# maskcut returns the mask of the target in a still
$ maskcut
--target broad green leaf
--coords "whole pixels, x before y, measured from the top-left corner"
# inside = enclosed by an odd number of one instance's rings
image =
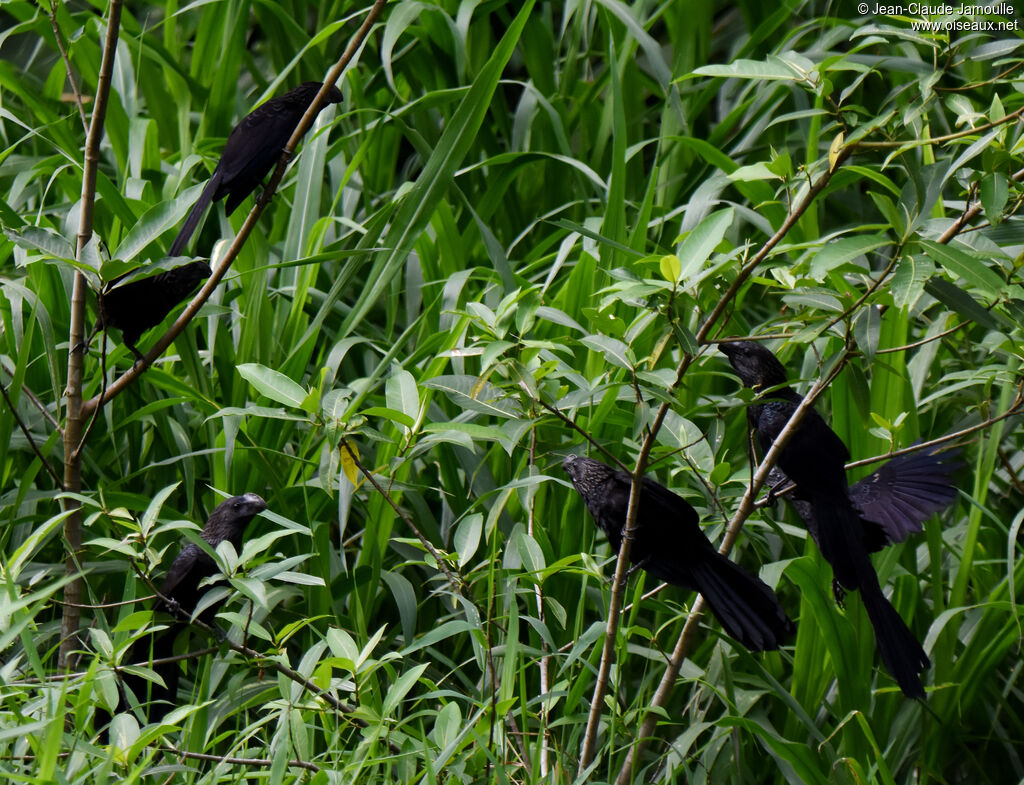
[[[238,373],[258,392],[279,403],[296,408],[301,408],[308,397],[308,391],[288,377],[277,371],[259,364],[249,363],[237,366]]]
[[[698,272],[724,238],[726,232],[732,226],[734,219],[734,212],[731,208],[714,212],[705,218],[684,238],[679,246],[677,254],[683,265],[681,276],[684,286],[688,280]]]
[[[595,334],[586,336],[580,339],[581,343],[593,350],[602,353],[607,361],[612,364],[629,370],[635,366],[635,360],[628,346],[620,340],[608,336]]]
[[[890,244],[890,240],[878,235],[864,235],[853,237],[846,237],[827,243],[813,258],[810,264],[810,275],[814,280],[823,281],[827,273],[839,266],[847,263],[876,249]]]
[[[997,329],[996,322],[990,313],[967,293],[939,276],[931,278],[925,285],[925,290],[934,297],[968,320],[975,321],[988,329]]]
[[[928,240],[921,240],[921,245],[930,258],[952,275],[956,279],[962,278],[970,285],[979,289],[987,296],[994,298],[999,297],[1005,288],[1005,283],[1002,278],[987,267],[981,260],[953,244],[941,244]]]

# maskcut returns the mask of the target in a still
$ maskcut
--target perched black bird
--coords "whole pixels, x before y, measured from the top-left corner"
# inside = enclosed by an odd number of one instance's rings
[[[892,459],[849,488],[850,499],[860,515],[865,545],[869,552],[877,552],[888,545],[906,540],[911,534],[923,531],[923,523],[929,516],[946,508],[956,499],[957,491],[952,482],[952,474],[963,466],[955,458],[960,451],[955,449],[940,453],[933,450],[903,455]],[[808,499],[793,495],[791,502],[816,539],[817,522]],[[788,485],[788,477],[775,465],[769,474],[769,483],[774,487]]]
[[[226,196],[225,211],[229,216],[273,169],[290,137],[322,86],[321,82],[306,82],[284,94],[266,101],[238,123],[228,137],[218,163],[209,181],[188,215],[182,228],[172,244],[169,253],[170,257],[181,255],[210,202],[219,200]],[[337,87],[332,86],[324,104],[341,102],[342,96]]]
[[[716,550],[700,528],[697,513],[686,501],[660,484],[645,478],[642,485],[635,535],[630,555],[633,564],[663,581],[699,591],[728,634],[753,651],[776,649],[794,629],[770,587]],[[562,464],[598,526],[604,532],[615,551],[619,550],[626,521],[632,476],[595,460],[570,454]]]
[[[144,359],[136,345],[142,333],[161,323],[175,306],[192,294],[203,280],[210,276],[212,270],[205,262],[197,261],[148,277],[118,285],[119,281],[127,276],[122,276],[112,282],[111,287],[98,296],[99,315],[92,333],[86,343],[87,347],[98,328],[116,328],[121,330],[123,343],[132,351],[138,361]]]
[[[925,694],[919,673],[931,665],[922,647],[884,595],[869,556],[871,537],[852,501],[846,479],[845,464],[850,457],[846,446],[815,410],[810,409],[776,460],[779,468],[796,486],[798,495],[810,507],[809,530],[826,560],[832,566],[835,579],[844,589],[859,590],[875,634],[882,661],[907,697],[924,698]],[[770,350],[753,341],[719,343],[719,349],[725,353],[745,386],[760,392],[759,402],[748,406],[748,418],[764,451],[769,449],[802,400],[802,396],[787,385],[785,369]]]
[[[139,665],[173,656],[174,641],[186,629],[190,618],[208,588],[200,585],[203,579],[216,575],[219,570],[216,561],[196,545],[189,543],[174,559],[158,592],[172,602],[170,606],[159,599],[153,609],[170,613],[174,618],[164,630],[141,638],[133,645],[127,657],[127,664]],[[227,499],[215,508],[201,532],[201,536],[214,550],[224,540],[230,541],[237,551],[241,549],[244,530],[253,517],[266,509],[266,502],[257,494],[249,493]],[[152,669],[164,682],[165,687],[133,674],[125,674],[120,688],[121,694],[117,712],[128,712],[130,704],[124,692],[130,691],[139,703],[145,703],[147,687],[150,693],[150,703],[146,713],[150,722],[158,722],[175,706],[181,665],[178,661],[153,665]],[[221,603],[216,603],[204,609],[198,618],[211,625]],[[98,712],[96,726],[104,724],[103,712]]]

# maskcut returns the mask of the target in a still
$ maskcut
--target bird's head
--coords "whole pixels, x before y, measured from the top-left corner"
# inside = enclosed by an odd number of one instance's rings
[[[731,364],[745,386],[751,388],[773,387],[786,384],[787,380],[785,369],[772,352],[762,345],[751,341],[730,341],[718,343],[718,347],[728,358]]]
[[[231,497],[220,503],[211,514],[203,530],[204,538],[208,540],[217,542],[225,538],[240,540],[242,531],[255,516],[267,508],[266,502],[258,495],[254,493],[247,493],[242,495]]]
[[[568,474],[576,490],[586,498],[597,489],[605,485],[615,472],[611,467],[599,461],[589,458],[570,454],[562,461],[562,467]]]

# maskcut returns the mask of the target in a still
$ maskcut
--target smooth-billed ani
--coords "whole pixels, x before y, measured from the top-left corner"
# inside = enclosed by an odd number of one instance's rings
[[[642,485],[634,538],[630,554],[631,562],[662,581],[698,591],[728,634],[748,648],[756,651],[777,649],[795,627],[781,607],[776,596],[769,586],[717,551],[700,528],[697,513],[689,503],[657,482],[644,478]],[[616,554],[620,547],[626,520],[632,478],[629,474],[592,459],[569,455],[562,464],[598,526],[605,533]]]
[[[875,631],[877,645],[883,662],[906,696],[924,699],[925,693],[919,673],[931,665],[922,647],[885,596],[869,556],[871,537],[851,499],[844,466],[850,455],[844,444],[812,407],[777,457],[777,466],[796,486],[796,495],[809,505],[810,521],[809,530],[825,559],[832,567],[835,580],[845,589],[859,590],[869,619]],[[718,343],[720,350],[725,353],[744,385],[760,393],[757,401],[748,407],[748,418],[762,448],[769,449],[803,399],[798,393],[788,386],[785,369],[770,350],[753,341]]]
[[[98,318],[86,346],[98,329],[116,328],[121,330],[123,344],[130,349],[139,362],[144,358],[135,345],[144,332],[161,323],[179,303],[190,296],[211,273],[211,269],[205,262],[197,261],[151,276],[118,285],[129,273],[114,280],[106,291],[100,293],[98,297]]]
[[[209,204],[226,196],[225,213],[229,216],[273,169],[290,137],[322,86],[321,82],[306,82],[284,94],[268,100],[242,119],[229,134],[217,166],[170,248],[168,256],[179,256],[183,252]],[[330,103],[338,103],[343,99],[338,87],[332,86],[321,109]]]
[[[216,561],[196,544],[190,543],[183,548],[172,563],[159,589],[159,594],[171,601],[170,606],[161,599],[155,603],[154,610],[166,612],[173,616],[165,629],[143,637],[134,643],[126,658],[126,664],[141,665],[173,656],[175,638],[188,627],[189,620],[209,586],[200,586],[203,580],[219,573]],[[134,674],[125,674],[119,687],[120,697],[117,713],[128,711],[131,704],[126,693],[130,691],[138,703],[145,704],[147,688],[150,700],[145,714],[150,722],[159,722],[176,704],[181,662],[171,661],[152,665],[152,670],[163,680],[163,685]],[[257,494],[247,493],[224,500],[211,514],[200,535],[214,550],[223,541],[230,541],[236,550],[240,551],[246,526],[258,514],[267,508],[265,501]],[[197,618],[211,625],[222,601],[204,609]],[[104,725],[105,712],[98,711],[96,725]]]

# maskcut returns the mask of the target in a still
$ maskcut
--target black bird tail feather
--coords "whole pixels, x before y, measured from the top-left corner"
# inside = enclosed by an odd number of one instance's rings
[[[921,645],[883,593],[876,578],[874,581],[861,587],[861,596],[870,621],[874,629],[877,647],[883,664],[908,698],[925,699],[925,691],[919,673],[929,667],[931,663]]]
[[[815,538],[823,555],[832,567],[836,580],[847,589],[858,589],[876,636],[876,642],[882,662],[907,697],[924,699],[925,693],[919,673],[930,666],[930,662],[922,647],[883,593],[861,535],[861,520],[847,497],[832,497],[818,495],[811,501],[817,523]]]
[[[169,249],[168,256],[181,256],[204,214],[205,210],[211,202],[221,180],[221,174],[215,170],[200,196],[191,209],[181,229]]]
[[[768,585],[726,557],[711,550],[691,567],[691,574],[695,589],[700,592],[715,616],[729,635],[751,650],[761,651],[775,649],[795,630],[794,626],[783,610],[775,594]]]

